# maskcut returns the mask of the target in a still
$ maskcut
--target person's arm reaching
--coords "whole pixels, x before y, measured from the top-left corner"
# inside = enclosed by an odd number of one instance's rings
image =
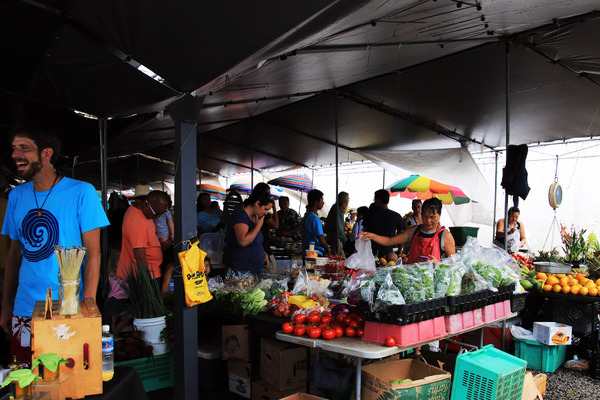
[[[245,247],[251,244],[259,233],[264,221],[264,217],[255,219],[255,226],[249,231],[249,226],[243,223],[236,223],[233,227],[234,232],[236,239],[240,247]]]
[[[83,244],[86,248],[85,263],[84,290],[84,298],[91,298],[95,300],[97,291],[100,273],[100,263],[101,259],[100,246],[100,228],[97,228],[83,233],[82,238]]]
[[[369,239],[383,246],[389,247],[402,244],[408,241],[412,233],[416,229],[416,225],[412,227],[410,227],[397,235],[392,237],[382,236],[369,232],[362,232],[358,235],[364,240],[368,240]]]
[[[20,241],[11,239],[5,266],[4,284],[2,300],[2,310],[0,316],[0,327],[10,336],[12,332],[11,328],[14,303],[18,284],[18,279],[22,256],[20,249]]]
[[[522,222],[519,222],[520,226],[520,239],[521,237],[520,243],[521,241],[521,247],[526,243],[525,230]]]

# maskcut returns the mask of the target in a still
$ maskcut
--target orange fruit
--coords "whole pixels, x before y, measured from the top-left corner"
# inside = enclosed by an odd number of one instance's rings
[[[582,287],[580,284],[576,284],[571,287],[571,294],[577,295]]]
[[[556,277],[560,279],[565,277],[567,275],[563,274],[555,274]]]
[[[551,290],[553,289],[552,285],[547,284],[543,286],[543,290],[547,292],[553,291]]]
[[[594,297],[598,295],[598,290],[595,286],[594,288],[589,289],[589,296],[593,296]]]
[[[555,284],[553,287],[553,291],[556,293],[560,293],[562,291],[562,287],[558,284]]]
[[[579,294],[583,296],[587,296],[589,292],[589,289],[586,287],[582,287],[579,292]]]
[[[584,274],[580,272],[581,273],[576,274],[576,278],[581,282],[585,277],[585,275]]]
[[[596,282],[596,286],[600,286],[600,279],[599,279],[597,280],[596,280],[595,284]]]
[[[569,282],[569,285],[572,286],[579,283],[579,281],[575,278],[571,278]]]
[[[579,279],[579,283],[584,286],[590,281],[588,278],[582,278],[584,279]]]
[[[589,280],[585,283],[584,287],[585,287],[589,289],[597,287],[596,286],[596,285],[593,280]]]
[[[566,294],[570,293],[571,287],[569,285],[565,285],[563,286],[562,287],[562,293]]]
[[[559,279],[557,277],[553,275],[549,275],[546,281],[547,283],[548,284],[553,286],[559,283]]]
[[[537,272],[536,275],[536,279],[542,279],[544,280],[548,278],[546,277],[548,277],[546,273],[541,272]]]
[[[563,277],[559,279],[559,284],[564,287],[565,285],[566,287],[569,283],[569,278],[565,277]]]

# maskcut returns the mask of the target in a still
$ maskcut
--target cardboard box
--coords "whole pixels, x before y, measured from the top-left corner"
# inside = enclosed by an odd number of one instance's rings
[[[570,345],[572,337],[572,327],[561,323],[553,322],[534,322],[533,329],[533,334],[536,340],[547,345]]]
[[[252,382],[252,400],[278,400],[284,397],[297,393],[298,389],[296,388],[292,389],[288,389],[281,391],[276,388],[263,379],[261,379],[256,381]]]
[[[267,338],[261,338],[260,376],[280,391],[292,388],[298,388],[306,385],[307,373],[307,349],[301,346],[297,346]]]
[[[222,328],[222,358],[225,360],[232,360],[236,359],[250,362],[249,330],[248,325],[224,325]]]
[[[445,371],[413,359],[403,359],[390,362],[373,364],[362,367],[362,378],[361,399],[366,400],[387,399],[391,400],[398,399],[412,399],[447,400],[450,394],[451,374]],[[391,382],[398,379],[406,379],[411,378],[411,382],[391,385]]]
[[[296,393],[296,394],[286,397],[279,399],[282,400],[328,400],[321,397],[316,396],[304,393]]]
[[[229,391],[245,398],[251,399],[252,386],[251,383],[251,364],[248,362],[240,360],[231,360],[227,362],[228,376],[228,383]]]

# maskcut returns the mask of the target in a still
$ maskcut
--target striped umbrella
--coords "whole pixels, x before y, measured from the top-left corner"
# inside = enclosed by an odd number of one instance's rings
[[[249,194],[252,192],[252,188],[250,182],[251,181],[241,180],[235,182],[231,184],[229,190],[236,190],[237,192]],[[277,198],[284,195],[283,189],[279,187],[270,184],[270,192],[271,196]]]
[[[303,192],[307,192],[313,189],[313,183],[308,176],[304,175],[285,175],[268,181],[268,185],[274,185],[299,191]]]
[[[425,200],[434,197],[439,198],[443,204],[464,204],[469,202],[470,198],[458,187],[449,185],[415,174],[394,183],[386,188],[392,196],[399,195],[404,198]]]
[[[204,192],[210,194],[212,198],[214,198],[218,200],[222,200],[226,198],[226,193],[225,189],[217,185],[211,184],[202,184],[198,186],[197,187],[197,191],[201,193],[202,192]]]

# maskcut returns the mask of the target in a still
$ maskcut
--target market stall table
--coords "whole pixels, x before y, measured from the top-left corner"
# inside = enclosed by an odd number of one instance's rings
[[[360,400],[361,394],[361,371],[363,359],[379,359],[391,356],[426,344],[433,340],[429,340],[406,347],[387,347],[381,344],[362,340],[358,338],[341,337],[332,340],[320,339],[316,339],[303,336],[297,336],[280,332],[276,333],[276,339],[286,342],[323,350],[355,357],[357,361],[356,370],[356,400]],[[516,312],[478,326],[472,327],[437,338],[434,340],[442,340],[476,330],[481,329],[481,342],[483,339],[483,328],[499,322],[503,322],[503,332],[505,328],[506,319],[507,320],[516,316]]]

